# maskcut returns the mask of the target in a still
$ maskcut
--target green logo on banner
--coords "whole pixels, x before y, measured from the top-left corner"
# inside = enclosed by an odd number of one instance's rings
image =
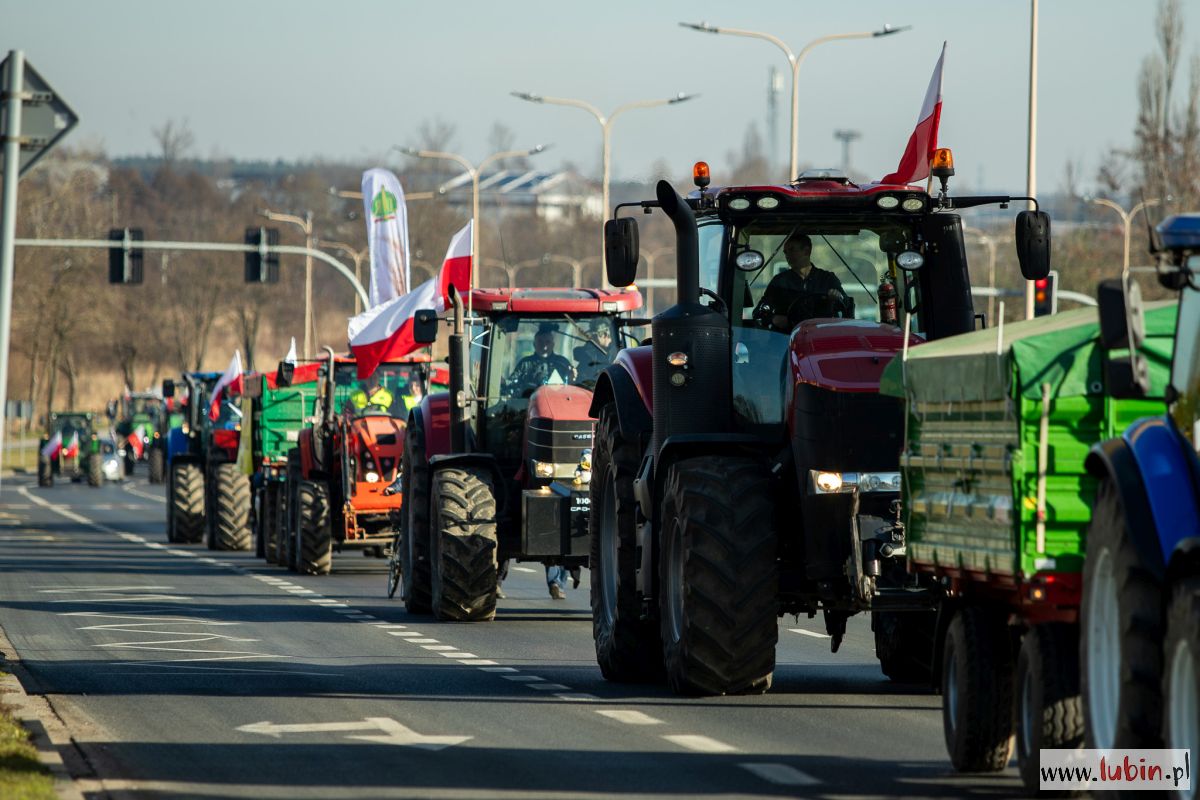
[[[379,222],[386,221],[394,218],[397,210],[398,204],[397,197],[385,189],[381,189],[374,197],[372,201],[372,214],[374,221]]]

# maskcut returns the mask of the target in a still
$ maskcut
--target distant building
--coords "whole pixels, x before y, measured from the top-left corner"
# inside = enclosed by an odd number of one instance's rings
[[[483,175],[480,181],[480,206],[496,209],[500,213],[532,210],[539,218],[549,222],[584,217],[602,218],[601,200],[599,186],[570,171],[520,170],[503,169]],[[437,193],[444,195],[450,205],[465,208],[468,214],[472,199],[472,184],[469,175],[461,174],[440,184],[436,189]]]

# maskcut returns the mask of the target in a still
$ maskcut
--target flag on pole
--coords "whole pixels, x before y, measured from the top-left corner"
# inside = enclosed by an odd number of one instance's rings
[[[409,244],[406,206],[403,190],[396,176],[386,169],[376,168],[365,171],[362,178],[362,191],[368,228],[367,234],[371,269],[369,292],[369,307],[375,307],[410,291]]]
[[[288,363],[295,364],[297,359],[297,350],[295,337],[291,337],[290,346],[288,351],[283,360]]]
[[[63,443],[62,433],[60,429],[52,436],[42,448],[40,452],[42,456],[48,459],[52,459],[56,457],[61,450]]]
[[[127,436],[127,442],[134,453],[137,459],[141,459],[144,451],[144,444],[145,429],[144,425],[138,425],[136,429]]]
[[[62,449],[62,456],[65,458],[74,458],[78,456],[79,452],[79,436],[78,432],[74,432],[70,441]]]
[[[944,43],[928,87],[916,126],[908,141],[906,148],[896,171],[884,177],[880,182],[884,184],[911,184],[929,177],[930,162],[937,145],[937,135],[942,107],[942,81],[946,44]]]
[[[430,308],[443,312],[450,304],[449,288],[452,284],[461,293],[469,292],[471,276],[471,221],[452,238],[443,265],[436,276],[417,287],[413,291],[370,309],[349,320],[348,333],[351,349],[356,359],[358,379],[362,380],[373,374],[379,364],[387,360],[400,358],[419,348],[412,335],[413,317],[418,310]]]
[[[235,350],[235,354],[226,370],[213,388],[210,404],[209,415],[210,419],[216,421],[219,416],[222,393],[227,390],[241,394],[243,390],[243,375],[240,350]]]

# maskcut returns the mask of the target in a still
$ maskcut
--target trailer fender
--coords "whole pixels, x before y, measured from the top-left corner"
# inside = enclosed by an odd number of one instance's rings
[[[447,454],[451,452],[450,433],[450,395],[446,393],[439,393],[425,396],[419,405],[414,409],[409,423],[409,427],[420,426],[424,434],[424,443],[426,454],[430,457]]]
[[[1130,444],[1123,437],[1105,441],[1093,446],[1085,460],[1085,469],[1098,480],[1111,479],[1116,489],[1126,525],[1126,531],[1137,551],[1140,562],[1148,568],[1155,581],[1161,584],[1165,576],[1165,565],[1159,545],[1157,530],[1142,475]]]
[[[607,367],[599,378],[595,387],[589,413],[593,419],[598,418],[600,409],[609,402],[615,402],[616,406],[620,435],[627,441],[640,442],[652,432],[653,422],[645,401],[640,392],[638,386],[625,365],[618,363]]]

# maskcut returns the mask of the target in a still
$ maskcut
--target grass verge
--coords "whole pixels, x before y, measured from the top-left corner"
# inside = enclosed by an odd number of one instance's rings
[[[11,714],[8,708],[0,703],[0,798],[7,800],[54,800],[57,796],[54,788],[53,779],[48,770],[38,759],[37,751],[30,741],[30,735]]]

